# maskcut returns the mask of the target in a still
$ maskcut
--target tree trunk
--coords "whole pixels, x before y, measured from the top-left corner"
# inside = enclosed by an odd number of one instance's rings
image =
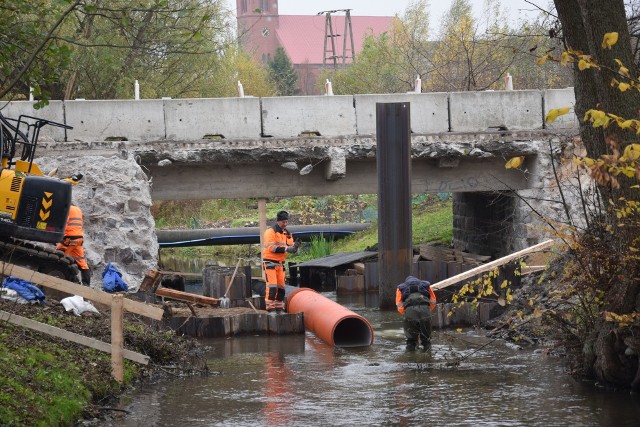
[[[593,68],[582,71],[574,63],[575,87],[575,112],[580,122],[580,135],[589,157],[596,158],[609,153],[607,141],[610,137],[618,142],[623,150],[627,144],[638,142],[638,136],[633,132],[621,129],[615,123],[606,128],[593,128],[591,124],[583,121],[586,110],[597,109],[629,119],[638,119],[638,109],[640,105],[640,92],[634,89],[623,93],[617,87],[610,84],[613,77],[620,81],[625,79],[616,73],[619,67],[613,59],[618,59],[628,68],[632,78],[637,79],[638,71],[634,65],[633,56],[623,0],[554,0],[562,29],[566,47],[590,55],[601,68]],[[603,382],[629,386],[638,382],[634,380],[638,373],[638,356],[630,358],[624,355],[625,346],[621,344],[622,328],[615,329],[617,324],[601,320],[594,337],[584,343],[583,353],[586,373]],[[621,271],[606,291],[601,312],[608,311],[620,314],[628,314],[637,309],[636,302],[640,290],[637,282],[637,269],[630,265],[626,271]],[[631,186],[637,182],[619,176],[621,188],[599,185],[599,192],[606,207],[609,200],[617,200],[621,197],[638,201],[639,191]],[[626,252],[633,241],[636,232],[615,227],[618,221],[611,209],[607,221],[612,227],[616,243],[612,245],[612,250]],[[601,47],[605,33],[618,32],[618,41],[610,50]]]
[[[592,159],[608,153],[606,138],[611,137],[616,139],[623,148],[630,143],[636,143],[638,139],[634,132],[622,130],[613,124],[606,129],[592,127],[590,123],[583,121],[585,112],[590,109],[599,109],[629,119],[637,119],[640,102],[640,92],[633,90],[622,93],[617,87],[610,84],[613,77],[620,78],[615,72],[619,68],[613,59],[618,59],[629,68],[632,78],[637,78],[637,70],[634,66],[631,44],[625,13],[623,0],[554,0],[561,24],[566,47],[588,54],[604,67],[600,69],[591,68],[581,72],[574,63],[575,89],[576,104],[575,112],[580,123],[580,134],[588,154]],[[638,197],[638,191],[630,188],[631,180],[622,179],[621,184],[622,188],[618,191],[608,187],[601,187],[605,200],[611,198],[617,199],[619,196]],[[604,35],[610,32],[617,32],[619,36],[618,41],[611,49],[603,49],[601,45]]]

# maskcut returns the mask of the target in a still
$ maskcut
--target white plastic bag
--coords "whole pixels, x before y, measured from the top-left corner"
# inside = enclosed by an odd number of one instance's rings
[[[4,299],[22,304],[27,304],[29,301],[18,294],[15,290],[7,288],[2,288],[2,292],[0,292],[0,297]]]
[[[82,297],[78,295],[73,295],[75,296],[64,298],[60,302],[63,306],[67,312],[72,311],[75,315],[80,316],[83,312],[87,311],[92,312],[97,314],[101,314],[93,305],[90,301],[85,301]]]

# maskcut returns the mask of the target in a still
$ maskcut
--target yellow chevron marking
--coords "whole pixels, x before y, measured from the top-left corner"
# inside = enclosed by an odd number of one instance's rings
[[[48,201],[44,199],[42,201],[42,205],[44,209],[48,210],[52,205],[53,201],[51,200]]]
[[[44,221],[50,216],[50,212],[46,212],[42,210],[40,210],[39,215],[41,220]]]

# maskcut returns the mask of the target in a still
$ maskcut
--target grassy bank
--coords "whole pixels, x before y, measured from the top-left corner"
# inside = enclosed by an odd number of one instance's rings
[[[206,372],[204,363],[192,357],[195,351],[195,341],[177,336],[172,332],[149,326],[127,315],[125,322],[124,337],[125,348],[150,356],[150,365],[145,366],[124,360],[124,384],[119,384],[111,376],[111,355],[58,338],[0,321],[0,358],[2,365],[0,376],[0,426],[71,426],[84,419],[101,418],[109,414],[104,410],[125,388],[150,375],[158,375],[172,365],[177,373],[193,369]],[[110,317],[108,311],[103,310],[103,315],[78,316],[65,312],[63,307],[55,300],[47,300],[44,305],[22,305],[0,299],[0,310],[9,312],[105,342],[110,342]]]

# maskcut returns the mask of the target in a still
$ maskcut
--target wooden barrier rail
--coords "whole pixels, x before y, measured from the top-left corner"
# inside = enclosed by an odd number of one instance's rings
[[[0,262],[0,273],[6,276],[10,275],[44,287],[83,297],[91,301],[111,306],[111,345],[86,337],[75,334],[55,328],[29,319],[21,318],[19,325],[68,340],[103,351],[111,351],[112,371],[115,381],[123,383],[123,357],[144,364],[148,363],[148,357],[123,348],[123,335],[122,326],[124,310],[151,318],[155,320],[161,320],[165,311],[161,308],[124,298],[123,294],[111,294],[103,292],[62,279],[37,272],[5,262]],[[10,315],[9,319],[5,319],[5,312],[1,312],[0,320],[16,319],[20,316]]]

